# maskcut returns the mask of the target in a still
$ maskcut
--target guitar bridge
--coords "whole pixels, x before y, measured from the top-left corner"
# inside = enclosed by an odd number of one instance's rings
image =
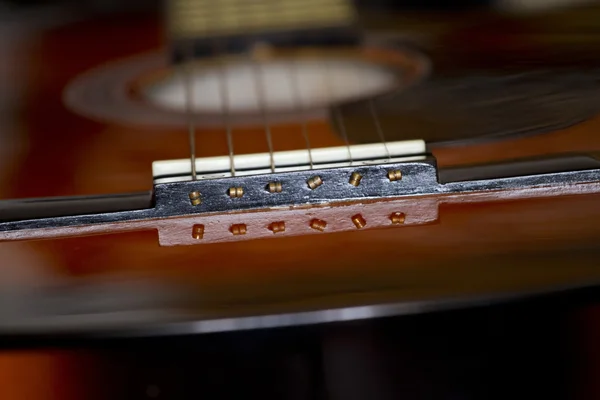
[[[447,203],[484,202],[502,200],[571,195],[600,192],[600,162],[592,157],[564,157],[552,160],[517,161],[505,164],[438,170],[435,159],[425,154],[424,142],[417,141],[320,149],[313,150],[197,159],[198,180],[190,180],[190,160],[161,161],[154,163],[155,183],[151,201],[148,193],[147,203],[128,208],[120,205],[116,196],[100,198],[32,199],[0,202],[0,240],[18,240],[153,229],[158,231],[159,243],[164,246],[236,241],[281,236],[303,235],[433,223],[438,219],[439,204]],[[28,209],[45,210],[43,215],[26,215]],[[21,209],[20,218],[10,217],[11,212]]]

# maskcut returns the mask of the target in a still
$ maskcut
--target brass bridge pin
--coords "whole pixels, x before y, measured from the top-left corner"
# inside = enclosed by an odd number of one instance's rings
[[[350,178],[349,183],[353,185],[354,186],[359,186],[362,178],[362,175],[357,172],[353,172]]]
[[[228,193],[231,198],[241,198],[244,194],[244,189],[241,187],[231,187],[230,189],[229,187]]]
[[[400,212],[395,212],[390,215],[390,219],[392,223],[392,224],[399,225],[406,223],[405,222],[405,214]]]
[[[282,186],[281,182],[270,182],[267,187],[267,190],[271,193],[281,193],[282,191]]]
[[[364,227],[367,223],[365,219],[359,214],[358,214],[351,217],[352,222],[353,222],[357,229],[360,229]]]
[[[315,230],[321,231],[321,232],[325,230],[327,225],[327,224],[325,221],[317,219],[313,219],[310,223],[310,227]]]
[[[273,233],[277,233],[284,232],[285,230],[285,222],[281,221],[277,222],[274,222],[269,225],[268,229],[272,231]]]
[[[201,196],[200,192],[196,191],[189,193],[189,198],[191,202],[192,205],[195,206],[200,205],[202,201],[201,200]]]
[[[247,232],[247,228],[246,224],[235,224],[231,226],[230,231],[233,235],[245,235]]]
[[[389,180],[393,182],[393,181],[397,181],[402,180],[402,174],[400,170],[390,170],[387,175]]]
[[[316,176],[307,180],[307,185],[308,183],[309,188],[313,190],[317,188],[323,184],[323,182],[320,176]]]
[[[192,235],[193,238],[197,240],[199,240],[203,239],[204,233],[204,225],[200,224],[197,224],[193,226]]]

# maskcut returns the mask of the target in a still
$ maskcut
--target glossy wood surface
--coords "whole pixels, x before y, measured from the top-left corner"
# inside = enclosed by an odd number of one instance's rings
[[[156,159],[185,158],[188,154],[186,128],[161,129],[150,126],[126,126],[96,122],[74,114],[65,108],[62,102],[62,90],[76,76],[103,63],[139,53],[160,49],[164,44],[162,31],[154,16],[132,16],[128,15],[80,22],[54,29],[42,36],[29,53],[28,72],[29,88],[22,112],[23,130],[13,140],[23,142],[22,151],[13,153],[11,175],[1,190],[4,198],[13,198],[140,191],[151,188],[150,163]],[[549,154],[600,150],[600,140],[596,132],[600,123],[600,118],[595,118],[571,128],[542,135],[477,145],[435,149],[435,154],[441,167]],[[248,153],[268,150],[262,127],[249,127],[234,131],[235,153]],[[197,156],[227,154],[227,149],[224,132],[220,129],[208,130],[198,126]],[[274,149],[281,150],[304,148],[300,124],[277,126],[273,127]],[[309,126],[310,141],[315,148],[343,144],[342,140],[332,132],[325,121],[314,121]],[[117,40],[124,36],[129,40]]]
[[[2,244],[4,270],[30,268],[40,268],[50,274],[57,273],[80,277],[108,273],[176,276],[199,281],[210,288],[216,282],[226,286],[213,292],[226,297],[255,282],[263,289],[282,288],[293,281],[302,302],[304,291],[311,292],[312,284],[324,285],[323,273],[334,283],[342,273],[345,280],[360,288],[364,282],[350,277],[363,275],[368,265],[370,275],[389,283],[390,277],[403,271],[422,271],[422,278],[430,277],[427,268],[439,269],[439,277],[450,268],[464,269],[463,279],[483,282],[480,277],[495,276],[490,267],[479,269],[481,259],[493,255],[505,257],[513,265],[523,265],[541,285],[549,283],[535,266],[551,264],[560,270],[560,256],[550,257],[546,251],[536,263],[523,256],[535,257],[541,249],[565,255],[576,249],[594,251],[598,229],[595,223],[595,195],[494,204],[456,205],[441,208],[439,222],[429,226],[278,239],[168,249],[159,247],[155,232]],[[153,160],[187,157],[186,128],[166,130],[145,126],[122,126],[91,121],[68,111],[61,101],[63,88],[77,75],[104,62],[159,48],[163,45],[162,32],[154,17],[123,16],[76,23],[53,30],[41,37],[30,54],[29,73],[30,84],[23,112],[23,129],[15,139],[27,144],[13,155],[11,176],[0,190],[5,198],[126,192],[151,188],[150,164]],[[600,150],[599,117],[566,130],[519,139],[453,148],[435,149],[440,167],[565,152]],[[198,126],[197,156],[219,155],[227,153],[225,134],[219,129],[208,130]],[[267,151],[267,145],[262,127],[234,131],[235,150],[239,153]],[[273,127],[274,148],[280,150],[304,148],[300,124]],[[343,144],[340,138],[332,133],[326,122],[315,121],[308,126],[311,143],[315,147]],[[598,277],[585,266],[593,260],[583,256],[580,269],[573,268],[552,284],[571,283]],[[526,288],[528,283],[507,272],[506,284]],[[439,292],[462,288],[464,284],[453,281]],[[20,261],[25,253],[30,261]],[[421,290],[416,286],[406,293]],[[398,276],[398,283],[407,278]]]
[[[0,289],[15,288],[25,297],[35,289],[93,282],[157,282],[186,293],[178,305],[179,311],[202,317],[270,313],[420,299],[429,299],[497,293],[541,291],[560,287],[586,285],[600,280],[598,265],[600,228],[599,194],[564,197],[445,205],[439,209],[439,220],[429,225],[203,245],[160,248],[155,230],[27,242],[0,243]],[[69,112],[62,103],[62,90],[74,77],[99,64],[164,46],[162,31],[155,17],[112,16],[53,29],[37,39],[26,54],[22,72],[27,76],[28,87],[19,119],[19,132],[8,139],[16,150],[5,163],[0,193],[5,198],[110,193],[148,190],[152,185],[150,162],[160,159],[184,158],[188,155],[186,128],[166,130],[150,126],[126,126],[96,122]],[[514,140],[435,150],[440,167],[573,151],[600,151],[600,116],[566,130]],[[60,357],[49,360],[44,356],[10,355],[0,360],[0,374],[20,382],[34,380],[39,367],[42,384],[52,378],[47,371],[60,369]],[[222,155],[228,151],[223,130],[198,128],[197,156]],[[234,131],[236,153],[266,152],[267,146],[262,127],[251,127]],[[299,124],[273,127],[274,147],[278,150],[303,148],[304,142]],[[313,147],[343,144],[324,121],[313,121],[308,128]],[[7,387],[7,398],[24,397],[30,386]],[[382,213],[397,211],[382,205]],[[59,398],[47,391],[45,398]]]

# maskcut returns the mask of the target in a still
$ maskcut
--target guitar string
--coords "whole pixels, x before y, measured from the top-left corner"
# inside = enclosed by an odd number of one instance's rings
[[[275,167],[271,129],[268,114],[268,101],[266,97],[265,84],[263,75],[262,56],[263,45],[268,46],[268,43],[263,43],[251,40],[247,42],[248,46],[255,91],[257,103],[261,113],[266,137],[266,141],[269,149],[270,165],[271,172],[275,173]],[[257,3],[264,3],[264,0],[258,0]],[[259,27],[261,25],[260,18],[257,22]]]
[[[309,165],[311,170],[314,169],[314,165],[308,130],[308,123],[306,114],[306,108],[303,101],[299,83],[299,79],[298,66],[295,60],[291,58],[289,65],[288,73],[293,105],[292,108],[293,111],[298,110],[300,119],[301,131],[306,147],[308,153]],[[281,2],[280,6],[285,8],[284,4]]]
[[[334,118],[338,125],[347,149],[349,162],[350,167],[353,163],[353,160],[351,152],[347,133],[344,118],[341,111],[338,106],[333,106],[332,110]]]
[[[339,127],[342,138],[344,142],[347,149],[348,157],[350,165],[352,165],[353,161],[351,150],[345,125],[344,118],[338,106],[337,107],[334,103],[331,107],[334,119]],[[335,90],[331,87],[329,78],[330,78],[330,67],[328,62],[326,61],[324,65],[325,66],[324,83],[324,87],[326,91],[326,97],[333,100],[333,95],[335,94]],[[335,81],[335,74],[331,81],[333,84]]]
[[[293,97],[294,107],[298,109],[300,113],[302,134],[307,148],[309,159],[310,167],[311,171],[314,167],[314,166],[308,131],[308,124],[307,119],[305,113],[306,109],[305,109],[298,83],[298,70],[297,66],[293,60],[290,63],[289,75],[292,92]]]
[[[266,99],[264,76],[261,63],[257,62],[254,69],[255,79],[255,88],[259,105],[263,115],[263,122],[265,129],[266,138],[269,149],[271,171],[275,173],[275,165],[271,129],[268,114],[268,103]],[[228,88],[226,84],[226,71],[221,62],[219,70],[220,72],[219,85],[220,97],[223,114],[223,121],[226,126],[227,140],[230,162],[231,174],[235,177],[235,169],[232,130],[230,122]],[[193,106],[194,84],[190,80],[190,72],[187,67],[185,73],[187,79],[186,92],[186,103],[188,112],[190,155],[190,160],[193,180],[197,180],[195,160],[195,126]],[[353,161],[343,115],[338,107],[333,105],[333,113],[339,127],[348,152],[348,157],[351,165]],[[373,102],[369,101],[370,109],[379,135],[385,147],[389,160],[391,157],[378,118],[375,112]],[[304,115],[304,109],[297,83],[297,71],[293,71],[292,78],[292,90],[298,101],[297,106]],[[302,114],[302,130],[309,156],[310,168],[313,169],[313,162],[312,153],[308,136],[306,120]],[[326,71],[325,78],[325,86],[328,90],[330,97],[333,93],[329,84],[329,64],[325,64]],[[191,50],[191,60],[194,60],[194,49],[192,43]]]
[[[184,62],[184,73],[186,81],[186,105],[188,117],[188,126],[190,153],[190,163],[192,174],[192,180],[197,180],[195,148],[195,140],[194,95],[194,86],[190,70],[190,63]],[[229,95],[226,78],[226,66],[219,60],[219,87],[221,103],[223,114],[223,122],[226,127],[226,132],[231,174],[235,176],[234,150],[230,117]],[[267,105],[265,103],[264,79],[261,67],[259,63],[255,68],[255,87],[259,107],[262,111],[266,137],[269,149],[271,171],[275,172],[274,156],[270,125],[268,117]],[[291,62],[292,72],[290,78],[295,106],[299,109],[302,119],[302,133],[307,147],[311,170],[314,167],[306,120],[304,114],[305,109],[301,98],[297,80],[297,70]],[[334,117],[340,129],[341,134],[347,148],[349,161],[353,163],[346,127],[342,113],[338,106],[333,106]],[[369,102],[369,110],[374,122],[379,138],[384,146],[388,160],[392,159],[372,98]],[[329,65],[326,63],[326,88],[329,95],[334,94],[329,84]],[[193,47],[191,45],[190,60],[194,60]]]
[[[375,103],[373,99],[369,98],[367,101],[369,110],[375,126],[375,129],[384,148],[388,161],[389,163],[391,160],[391,155],[380,121],[379,117],[377,113]],[[365,88],[364,81],[357,73],[355,77],[357,80],[359,93],[363,93],[363,89]]]
[[[389,162],[391,161],[391,154],[389,150],[387,142],[385,139],[384,133],[380,123],[380,120],[375,109],[375,105],[373,99],[369,99],[368,104],[369,102],[369,109],[375,125],[376,130],[383,145]]]
[[[275,165],[273,148],[271,127],[268,115],[268,101],[266,97],[265,83],[263,73],[262,63],[260,59],[257,61],[254,54],[252,56],[253,73],[254,77],[255,89],[258,104],[261,111],[270,158],[270,169],[273,174],[275,171]]]
[[[383,146],[389,163],[391,160],[391,155],[380,121],[379,116],[376,110],[375,102],[372,98],[368,98],[368,104],[369,112],[373,120],[374,126],[375,124],[375,129]],[[360,86],[363,81],[358,75],[357,80]],[[360,89],[359,92],[363,92]],[[362,88],[364,88],[363,84]]]
[[[233,130],[230,118],[230,108],[229,87],[227,84],[227,80],[228,72],[227,63],[223,61],[220,57],[217,61],[219,66],[218,70],[220,74],[218,78],[221,110],[223,114],[222,122],[226,130],[226,137],[229,157],[230,165],[230,171],[232,176],[236,175],[233,139]],[[222,54],[227,53],[222,49],[226,46],[221,42],[218,46],[217,53]]]
[[[233,139],[233,129],[231,121],[231,115],[229,91],[228,79],[229,71],[228,64],[222,57],[227,57],[227,43],[225,39],[213,39],[218,66],[219,75],[218,79],[221,111],[222,113],[222,122],[225,127],[226,133],[226,138],[229,157],[230,171],[232,178],[236,175],[234,150]],[[226,17],[224,9],[218,6],[218,1],[213,4],[215,8],[214,13],[218,20]]]
[[[190,155],[190,163],[192,179],[194,182],[197,178],[196,167],[195,144],[195,120],[194,115],[195,113],[193,109],[194,105],[193,98],[194,93],[193,82],[191,75],[192,64],[194,59],[194,46],[193,42],[190,42],[188,58],[184,56],[183,63],[183,72],[186,108],[186,112],[188,120],[188,136]]]

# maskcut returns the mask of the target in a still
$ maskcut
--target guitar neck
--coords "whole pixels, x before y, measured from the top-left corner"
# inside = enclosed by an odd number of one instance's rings
[[[358,40],[358,32],[355,27],[356,19],[355,10],[349,0],[265,0],[254,2],[239,0],[214,1],[210,0],[169,0],[167,4],[167,24],[172,47],[172,55],[175,62],[198,57],[206,57],[216,54],[245,52],[258,42],[267,42],[276,47],[323,46],[336,46],[354,43]]]

